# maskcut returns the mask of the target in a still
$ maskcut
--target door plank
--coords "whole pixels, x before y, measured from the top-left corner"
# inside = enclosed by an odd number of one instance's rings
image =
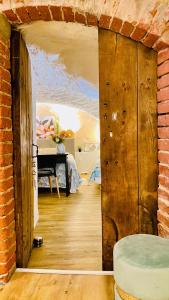
[[[32,170],[32,121],[31,98],[30,71],[30,67],[28,53],[26,46],[21,36],[20,32],[14,31],[13,30],[11,40],[12,77],[13,105],[13,118],[14,140],[14,178],[15,182],[16,216],[16,237],[17,243],[16,245],[17,249],[16,251],[17,267],[26,267],[31,253],[32,245],[33,223],[33,193]]]
[[[102,179],[102,210],[103,232],[103,270],[111,270],[113,267],[113,247],[116,241],[127,235],[138,232],[138,177],[137,154],[137,43],[134,42],[124,37],[106,30],[99,29],[99,35],[100,95],[101,143],[101,157]]]
[[[157,56],[156,52],[151,49],[147,48],[143,45],[139,43],[138,46],[138,154],[139,176],[139,232],[142,233],[157,234],[157,175],[158,171],[157,154],[157,103],[156,99],[157,89],[156,76],[157,60]]]

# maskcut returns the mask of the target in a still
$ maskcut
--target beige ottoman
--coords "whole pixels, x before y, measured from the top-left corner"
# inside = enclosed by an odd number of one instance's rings
[[[122,239],[115,245],[114,252],[114,273],[116,285],[115,292],[115,300],[169,300],[169,240],[159,237],[151,235],[139,234],[129,236]]]

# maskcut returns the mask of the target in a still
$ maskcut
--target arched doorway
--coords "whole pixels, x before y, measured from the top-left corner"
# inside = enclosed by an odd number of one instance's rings
[[[12,22],[16,22],[22,20],[23,23],[28,21],[37,19],[39,16],[45,20],[51,19],[51,12],[53,9],[53,15],[54,19],[60,20],[64,17],[64,21],[75,21],[86,24],[91,25],[98,25],[98,19],[94,15],[75,12],[71,7],[62,8],[57,6],[49,10],[49,6],[43,7],[24,7],[19,8],[15,11],[11,10],[6,11],[5,13]],[[114,242],[114,236],[112,240],[112,231],[115,232],[116,237],[118,236],[117,231],[117,226],[112,221],[110,217],[105,216],[105,225],[106,230],[105,230],[108,234],[105,240],[105,244],[110,253],[112,253],[112,245]],[[99,21],[99,27],[110,29],[116,31],[120,31],[122,24],[119,20],[113,19],[106,15],[102,15]],[[112,254],[111,257],[109,255],[107,266],[110,266],[112,262]],[[122,213],[120,216],[118,211],[118,218],[121,219],[123,215],[124,217],[123,208],[121,205]],[[130,222],[130,218],[128,217],[126,218],[127,224]],[[106,160],[105,163],[108,167],[109,163],[108,160]],[[110,137],[111,139],[112,130],[109,130]],[[116,118],[116,114],[111,116],[111,118]],[[147,32],[144,32],[145,37]],[[124,86],[124,89],[129,87]],[[145,208],[145,212],[146,210],[148,208]],[[38,14],[35,13],[38,11]],[[128,210],[131,212],[131,209]],[[108,242],[111,240],[111,243]],[[109,207],[108,210],[109,212]],[[111,267],[106,267],[109,268]]]

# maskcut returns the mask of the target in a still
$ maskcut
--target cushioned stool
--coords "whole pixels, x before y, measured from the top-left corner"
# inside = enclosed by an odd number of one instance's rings
[[[124,238],[117,242],[114,249],[114,272],[116,287],[115,296],[115,300],[169,300],[169,240],[159,237],[151,235],[139,234],[137,235],[132,235]]]

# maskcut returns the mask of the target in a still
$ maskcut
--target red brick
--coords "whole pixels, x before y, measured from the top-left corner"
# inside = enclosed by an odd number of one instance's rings
[[[9,95],[11,95],[11,85],[5,81],[1,80],[0,81],[0,91]]]
[[[10,43],[10,39],[5,37],[1,31],[0,33],[0,38],[1,44],[2,42],[5,46],[7,48],[5,49],[9,51]]]
[[[159,175],[159,184],[163,186],[168,189],[169,189],[169,178],[165,176],[161,175]]]
[[[166,61],[159,66],[158,65],[157,71],[157,75],[160,76],[164,75],[168,73],[169,73],[169,60]]]
[[[10,223],[14,221],[14,211],[11,212],[7,215],[4,217],[0,217],[0,228],[7,227]],[[14,238],[11,242],[11,245],[14,243],[15,239]],[[3,249],[0,249],[1,252]]]
[[[162,40],[158,40],[153,47],[155,50],[159,51],[169,47],[169,44]]]
[[[13,166],[11,166],[4,168],[0,168],[0,180],[7,178],[11,176],[13,176]],[[5,145],[8,146],[13,146],[11,145]],[[9,148],[8,152],[10,150]],[[1,153],[1,148],[0,151]]]
[[[62,11],[60,6],[50,6],[50,10],[52,14],[53,20],[58,21],[62,21],[63,20],[62,15]]]
[[[113,16],[112,24],[111,22],[110,29],[115,32],[120,32],[123,22],[120,18],[114,17]]]
[[[158,134],[159,138],[165,139],[169,138],[169,127],[160,127],[162,128],[158,128]]]
[[[11,58],[10,57],[10,54],[9,49],[4,46],[5,47],[5,51],[2,45],[2,43],[0,43],[0,55],[3,55],[1,56],[7,59]]]
[[[16,245],[15,243],[6,251],[0,252],[0,262],[2,263],[6,263],[10,258],[13,254],[14,252],[15,254],[16,249]]]
[[[161,150],[165,151],[169,151],[169,139],[158,139],[158,149]]]
[[[138,41],[140,41],[147,33],[147,29],[146,29],[140,24],[138,24],[134,29],[134,30],[131,35],[131,37],[130,35],[131,39]]]
[[[169,126],[169,115],[159,115],[158,118],[158,126]]]
[[[26,9],[28,13],[31,20],[34,21],[40,20],[40,16],[38,10],[36,6],[27,6]]]
[[[14,195],[14,188],[13,188],[9,190],[0,196],[0,205],[4,205],[6,203],[11,199],[13,199]]]
[[[9,143],[0,143],[0,152],[1,156],[3,154],[12,154],[13,152],[13,144],[8,142]]]
[[[100,17],[99,23],[99,27],[106,29],[109,29],[110,28],[111,18],[110,16],[102,15]]]
[[[74,13],[71,7],[62,7],[62,9],[64,17],[64,21],[69,22],[74,22],[75,18]]]
[[[14,209],[14,199],[10,201],[5,205],[4,206],[0,206],[0,216],[4,216],[8,214],[8,213]]]
[[[5,95],[1,93],[0,94],[0,105],[6,105],[10,106],[12,104],[12,100],[11,95]]]
[[[169,214],[169,201],[165,200],[163,200],[159,198],[158,201],[158,206],[160,210],[165,212]]]
[[[159,223],[158,226],[158,235],[165,238],[169,238],[169,234],[168,227],[164,226],[163,224]]]
[[[159,223],[160,222],[166,226],[167,226],[168,229],[169,227],[169,214],[165,213],[162,211],[158,210],[157,215]]]
[[[159,174],[165,176],[169,177],[169,166],[159,164]],[[169,194],[168,195],[169,197]]]
[[[158,159],[160,163],[169,164],[169,152],[165,152],[159,151],[158,155]]]
[[[3,277],[1,274],[0,280],[0,284],[3,285],[9,282],[10,279],[12,275],[15,271],[16,267],[16,262],[12,267],[8,272],[9,273],[3,274]]]
[[[157,85],[158,89],[161,89],[165,87],[169,86],[169,74],[165,74],[167,75],[164,75],[160,78],[157,80]]]
[[[17,15],[18,15],[20,20],[22,21],[20,22],[26,23],[30,23],[31,21],[31,19],[26,9],[26,7],[18,7],[20,8],[16,8],[15,11]]]
[[[87,24],[90,26],[98,26],[98,21],[97,16],[87,13],[86,14],[87,20]]]
[[[4,106],[0,106],[0,118],[6,117],[10,118],[11,116],[11,107]]]
[[[158,52],[158,64],[160,64],[165,61],[169,59],[169,48],[167,48]]]
[[[123,35],[127,36],[128,38],[130,36],[134,29],[134,28],[133,24],[127,21],[124,21],[124,22],[121,29],[120,33]]]
[[[13,163],[13,158],[12,154],[7,154],[3,155],[0,155],[0,167],[4,167],[9,165]]]
[[[1,118],[0,121],[0,129],[10,129],[12,126],[12,120],[7,118]]]
[[[8,239],[2,240],[4,239],[0,239],[0,251],[5,251],[14,244],[16,239],[14,230],[7,238]],[[0,217],[0,221],[2,218],[4,217]]]
[[[158,103],[158,112],[159,114],[164,113],[168,113],[169,111],[169,101],[164,101],[166,102],[162,102]]]
[[[82,24],[86,25],[87,21],[86,20],[86,16],[84,14],[77,12],[75,14],[75,21]]]
[[[2,240],[6,240],[11,234],[12,236],[14,232],[15,234],[15,221],[13,220],[8,226],[4,227],[1,229],[0,230],[0,235]],[[15,241],[11,246],[10,248],[15,245]],[[7,248],[6,251],[8,250]]]
[[[2,79],[9,83],[10,83],[11,79],[11,76],[9,71],[1,67],[0,68],[0,77],[1,81]]]
[[[0,192],[4,192],[8,189],[12,187],[13,187],[13,178],[11,177],[7,178],[9,179],[4,178],[4,180],[1,180],[0,183]],[[5,155],[0,155],[0,161],[1,159],[2,156],[5,157],[10,157],[13,155],[9,154],[5,154]]]
[[[10,69],[10,59],[8,58],[6,58],[1,55],[0,56],[0,66],[1,66],[7,69]]]
[[[157,98],[158,102],[166,100],[169,100],[169,87],[166,87],[157,92]]]
[[[14,253],[7,263],[4,264],[0,264],[0,272],[1,274],[6,273],[7,273],[16,262],[16,254]]]
[[[0,92],[0,105],[5,105],[10,106],[12,104],[12,100],[11,95],[6,95]]]
[[[15,12],[11,9],[9,10],[7,10],[3,11],[3,12],[9,21],[12,22],[20,23],[20,21],[18,17]]]
[[[6,48],[4,44],[0,42],[0,54],[4,56],[6,55]]]
[[[49,8],[48,6],[37,6],[37,8],[41,16],[41,19],[45,21],[51,21],[51,17],[50,13]]]
[[[148,32],[146,36],[143,38],[142,42],[145,46],[150,47],[152,47],[158,39],[159,37],[158,35],[150,32]]]
[[[15,242],[15,238],[14,240],[16,233],[13,227],[14,220],[11,220],[13,221],[6,226],[2,228],[2,231],[5,227],[9,234],[7,235],[4,234],[6,232],[4,231],[3,230],[3,238],[0,239],[0,248],[4,247],[5,244],[8,243],[10,244],[10,248]],[[0,222],[1,222],[6,219],[6,216],[0,216]],[[13,215],[14,211],[14,210],[12,211],[11,212],[6,215],[9,216]],[[1,249],[0,251],[4,250],[6,251],[9,249]],[[7,230],[7,228],[10,229],[8,228],[12,229],[11,231]],[[9,241],[12,240],[12,243]],[[0,233],[2,233],[1,230]]]
[[[0,142],[7,141],[12,141],[13,139],[13,133],[10,131],[0,131]]]
[[[167,190],[162,189],[162,187],[159,187],[158,190],[158,198],[161,198],[167,201],[169,201],[169,191]]]

